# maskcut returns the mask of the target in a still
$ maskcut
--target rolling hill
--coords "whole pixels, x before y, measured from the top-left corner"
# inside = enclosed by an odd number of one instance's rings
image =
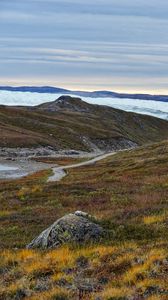
[[[1,134],[0,147],[30,147],[49,146],[56,150],[65,149],[71,149],[87,151],[91,151],[98,149],[105,151],[125,148],[143,144],[162,140],[168,138],[168,122],[160,119],[149,116],[136,114],[131,112],[126,112],[105,106],[93,105],[85,102],[78,98],[67,96],[63,96],[55,101],[32,107],[12,107],[0,105],[0,130]]]

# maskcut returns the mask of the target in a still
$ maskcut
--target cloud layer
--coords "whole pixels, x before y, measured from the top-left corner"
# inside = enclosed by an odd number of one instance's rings
[[[127,111],[132,111],[137,113],[151,115],[160,118],[168,120],[168,103],[156,101],[142,100],[123,99],[113,98],[96,98],[82,97],[83,100],[89,103],[94,104],[105,105]],[[14,105],[33,106],[38,105],[45,102],[53,101],[59,98],[62,94],[43,94],[27,92],[16,92],[0,91],[0,104],[9,105]]]

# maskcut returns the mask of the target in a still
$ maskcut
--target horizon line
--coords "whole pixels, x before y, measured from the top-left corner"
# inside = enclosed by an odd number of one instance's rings
[[[5,90],[5,88],[42,88],[46,87],[51,88],[60,89],[71,92],[84,92],[88,93],[101,92],[108,92],[117,94],[140,95],[160,96],[168,96],[168,91],[163,93],[157,93],[150,91],[133,91],[133,90],[129,92],[130,91],[125,91],[121,90],[119,91],[107,89],[93,89],[89,90],[84,88],[85,89],[73,89],[64,87],[60,87],[53,85],[26,85],[28,84],[20,85],[12,85],[8,84],[10,85],[0,85],[0,88],[4,88],[4,92]]]

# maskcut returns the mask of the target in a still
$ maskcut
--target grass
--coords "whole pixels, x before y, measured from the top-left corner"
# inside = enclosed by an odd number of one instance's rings
[[[0,271],[2,275],[0,290],[0,299],[22,299],[24,294],[24,299],[78,299],[79,290],[82,282],[89,283],[94,287],[92,292],[87,296],[80,299],[88,299],[118,300],[141,299],[153,300],[157,299],[166,300],[168,296],[167,284],[168,276],[168,234],[167,230],[168,214],[168,141],[137,149],[119,153],[93,165],[69,170],[68,176],[58,183],[46,183],[50,170],[45,170],[19,180],[0,182],[0,230],[1,250]],[[56,250],[44,251],[26,250],[25,247],[33,238],[50,225],[58,218],[67,213],[76,210],[83,210],[96,217],[98,222],[109,231],[99,245],[86,245],[82,247],[75,245],[68,245]]]
[[[127,299],[128,296],[133,297],[137,295],[145,296],[149,291],[149,298],[152,292],[153,295],[164,296],[167,292],[167,255],[166,251],[158,249],[163,246],[160,244],[153,244],[139,247],[136,243],[126,243],[113,246],[90,246],[83,248],[74,248],[64,247],[60,249],[44,252],[32,250],[15,250],[1,251],[2,258],[0,268],[4,275],[1,283],[0,296],[3,299],[15,299],[16,295],[21,291],[25,293],[25,299],[50,299],[62,295],[63,299],[76,299],[80,288],[80,282],[96,282],[97,286],[89,299],[99,297],[106,300],[113,299]],[[85,259],[87,263],[87,267],[80,266],[79,262]]]
[[[46,163],[57,164],[61,166],[65,166],[67,165],[74,164],[86,161],[90,159],[91,158],[85,157],[81,158],[75,157],[70,157],[67,156],[63,157],[44,157],[34,158],[35,161],[40,162]]]

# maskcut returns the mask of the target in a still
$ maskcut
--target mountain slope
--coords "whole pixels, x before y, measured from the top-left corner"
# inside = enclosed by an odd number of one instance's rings
[[[168,122],[157,118],[143,115],[139,115],[135,113],[130,113],[104,106],[92,105],[86,103],[80,99],[67,96],[61,96],[58,100],[34,107],[14,107],[0,106],[0,130],[1,134],[0,147],[26,147],[51,146],[55,149],[72,149],[90,151],[97,147],[103,150],[119,149],[129,147],[136,144],[140,145],[151,142],[162,140],[168,138]]]

